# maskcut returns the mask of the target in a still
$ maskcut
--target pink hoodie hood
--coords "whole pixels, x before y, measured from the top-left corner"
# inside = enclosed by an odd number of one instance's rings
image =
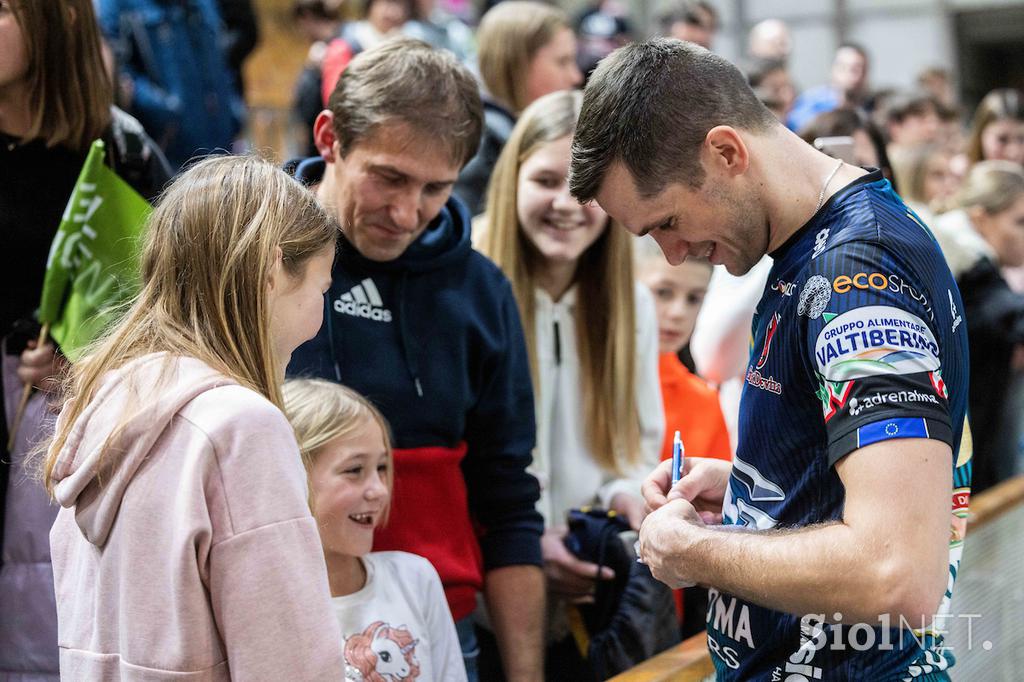
[[[237,383],[194,358],[171,357],[162,353],[143,356],[106,375],[97,393],[75,423],[57,459],[53,473],[55,497],[62,507],[74,509],[76,522],[87,540],[99,548],[105,544],[120,507],[126,488],[172,419],[184,406],[203,393],[214,388]],[[126,447],[121,456],[104,452],[108,435],[126,418],[119,441]],[[134,411],[128,404],[130,398],[148,407],[142,412]],[[159,391],[155,401],[151,401],[148,392]]]

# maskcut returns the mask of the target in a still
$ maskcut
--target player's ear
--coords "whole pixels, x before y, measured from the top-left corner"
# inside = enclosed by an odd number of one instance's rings
[[[708,169],[715,168],[731,176],[741,175],[749,168],[750,159],[749,150],[738,131],[731,126],[721,125],[713,128],[707,133],[702,150],[702,159]]]

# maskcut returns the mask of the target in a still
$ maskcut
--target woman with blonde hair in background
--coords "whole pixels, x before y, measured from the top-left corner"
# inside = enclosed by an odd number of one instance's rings
[[[1021,372],[1024,368],[1024,296],[1011,290],[999,268],[1024,266],[1024,172],[1019,165],[1006,161],[982,161],[972,168],[954,200],[956,209],[937,217],[934,231],[958,284],[965,310],[958,311],[967,327],[970,353],[970,374],[969,413],[974,445],[972,491],[979,492],[1017,473],[1017,459],[1021,433]]]
[[[658,373],[658,335],[651,293],[634,281],[631,236],[615,226],[597,204],[580,205],[569,193],[567,178],[571,140],[583,95],[577,91],[564,91],[543,96],[524,111],[498,161],[490,183],[487,208],[477,240],[480,250],[500,266],[512,284],[525,330],[536,396],[537,439],[532,470],[542,485],[538,506],[546,522],[542,548],[549,593],[556,597],[553,613],[567,600],[587,599],[594,593],[596,579],[611,579],[610,570],[575,558],[564,545],[566,514],[572,508],[597,504],[624,515],[633,528],[638,528],[644,511],[638,488],[644,471],[658,465],[664,425]],[[565,623],[557,618],[552,625],[554,638],[565,635]]]
[[[485,191],[494,166],[521,112],[532,102],[546,94],[576,87],[582,83],[583,77],[577,65],[577,43],[567,15],[556,7],[531,0],[507,0],[496,5],[483,16],[477,34],[479,71],[483,87],[484,127],[478,152],[462,171],[454,191],[468,206],[472,215],[480,214],[485,208]]]
[[[44,485],[62,507],[50,535],[57,602],[62,679],[177,679],[188,674],[208,680],[343,679],[344,672],[318,532],[307,502],[306,478],[293,431],[282,412],[281,384],[292,350],[318,332],[339,228],[301,185],[267,162],[251,157],[218,157],[197,163],[168,187],[148,221],[141,265],[142,290],[118,323],[72,368],[64,393],[66,398],[43,469]]]

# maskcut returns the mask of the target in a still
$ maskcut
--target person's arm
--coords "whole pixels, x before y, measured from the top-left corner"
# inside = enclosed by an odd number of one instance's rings
[[[305,473],[291,427],[277,407],[237,386],[219,388],[226,415],[219,429],[207,433],[216,452],[217,470],[210,478],[209,508],[215,538],[208,557],[208,590],[212,611],[225,649],[232,678],[242,680],[267,679],[344,680],[340,627],[332,608],[323,550],[316,523],[309,511]]]
[[[539,567],[528,565],[515,565],[494,569],[485,573],[485,593],[490,619],[498,645],[506,679],[510,682],[532,682],[543,678],[543,644],[545,592],[544,574]]]
[[[843,520],[799,529],[750,532],[734,528],[705,526],[691,505],[682,498],[671,499],[645,519],[640,535],[641,556],[656,577],[672,586],[695,583],[711,586],[763,606],[796,614],[823,614],[828,621],[841,612],[843,621],[876,624],[883,613],[914,623],[934,615],[946,589],[948,577],[948,545],[950,529],[951,451],[947,444],[937,440],[905,439],[882,441],[856,450],[835,465],[847,492]]]
[[[467,415],[466,427],[467,455],[462,463],[471,515],[482,530],[480,545],[484,563],[484,586],[491,619],[508,680],[542,679],[542,649],[544,618],[544,587],[540,543],[544,522],[535,507],[539,497],[539,483],[528,471],[535,440],[534,405],[525,343],[517,308],[508,282],[502,277],[499,292],[492,309],[498,316],[492,338],[501,340],[485,349],[482,365],[472,369],[474,375],[483,378],[477,403]]]

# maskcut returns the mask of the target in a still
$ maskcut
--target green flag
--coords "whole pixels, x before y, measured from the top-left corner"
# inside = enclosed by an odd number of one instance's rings
[[[51,324],[50,334],[59,344],[66,357],[73,361],[77,360],[86,346],[96,338],[111,321],[111,308],[129,299],[138,291],[140,237],[151,208],[145,200],[103,163],[105,145],[100,139],[93,144],[71,195],[49,253],[39,312],[39,322]]]

